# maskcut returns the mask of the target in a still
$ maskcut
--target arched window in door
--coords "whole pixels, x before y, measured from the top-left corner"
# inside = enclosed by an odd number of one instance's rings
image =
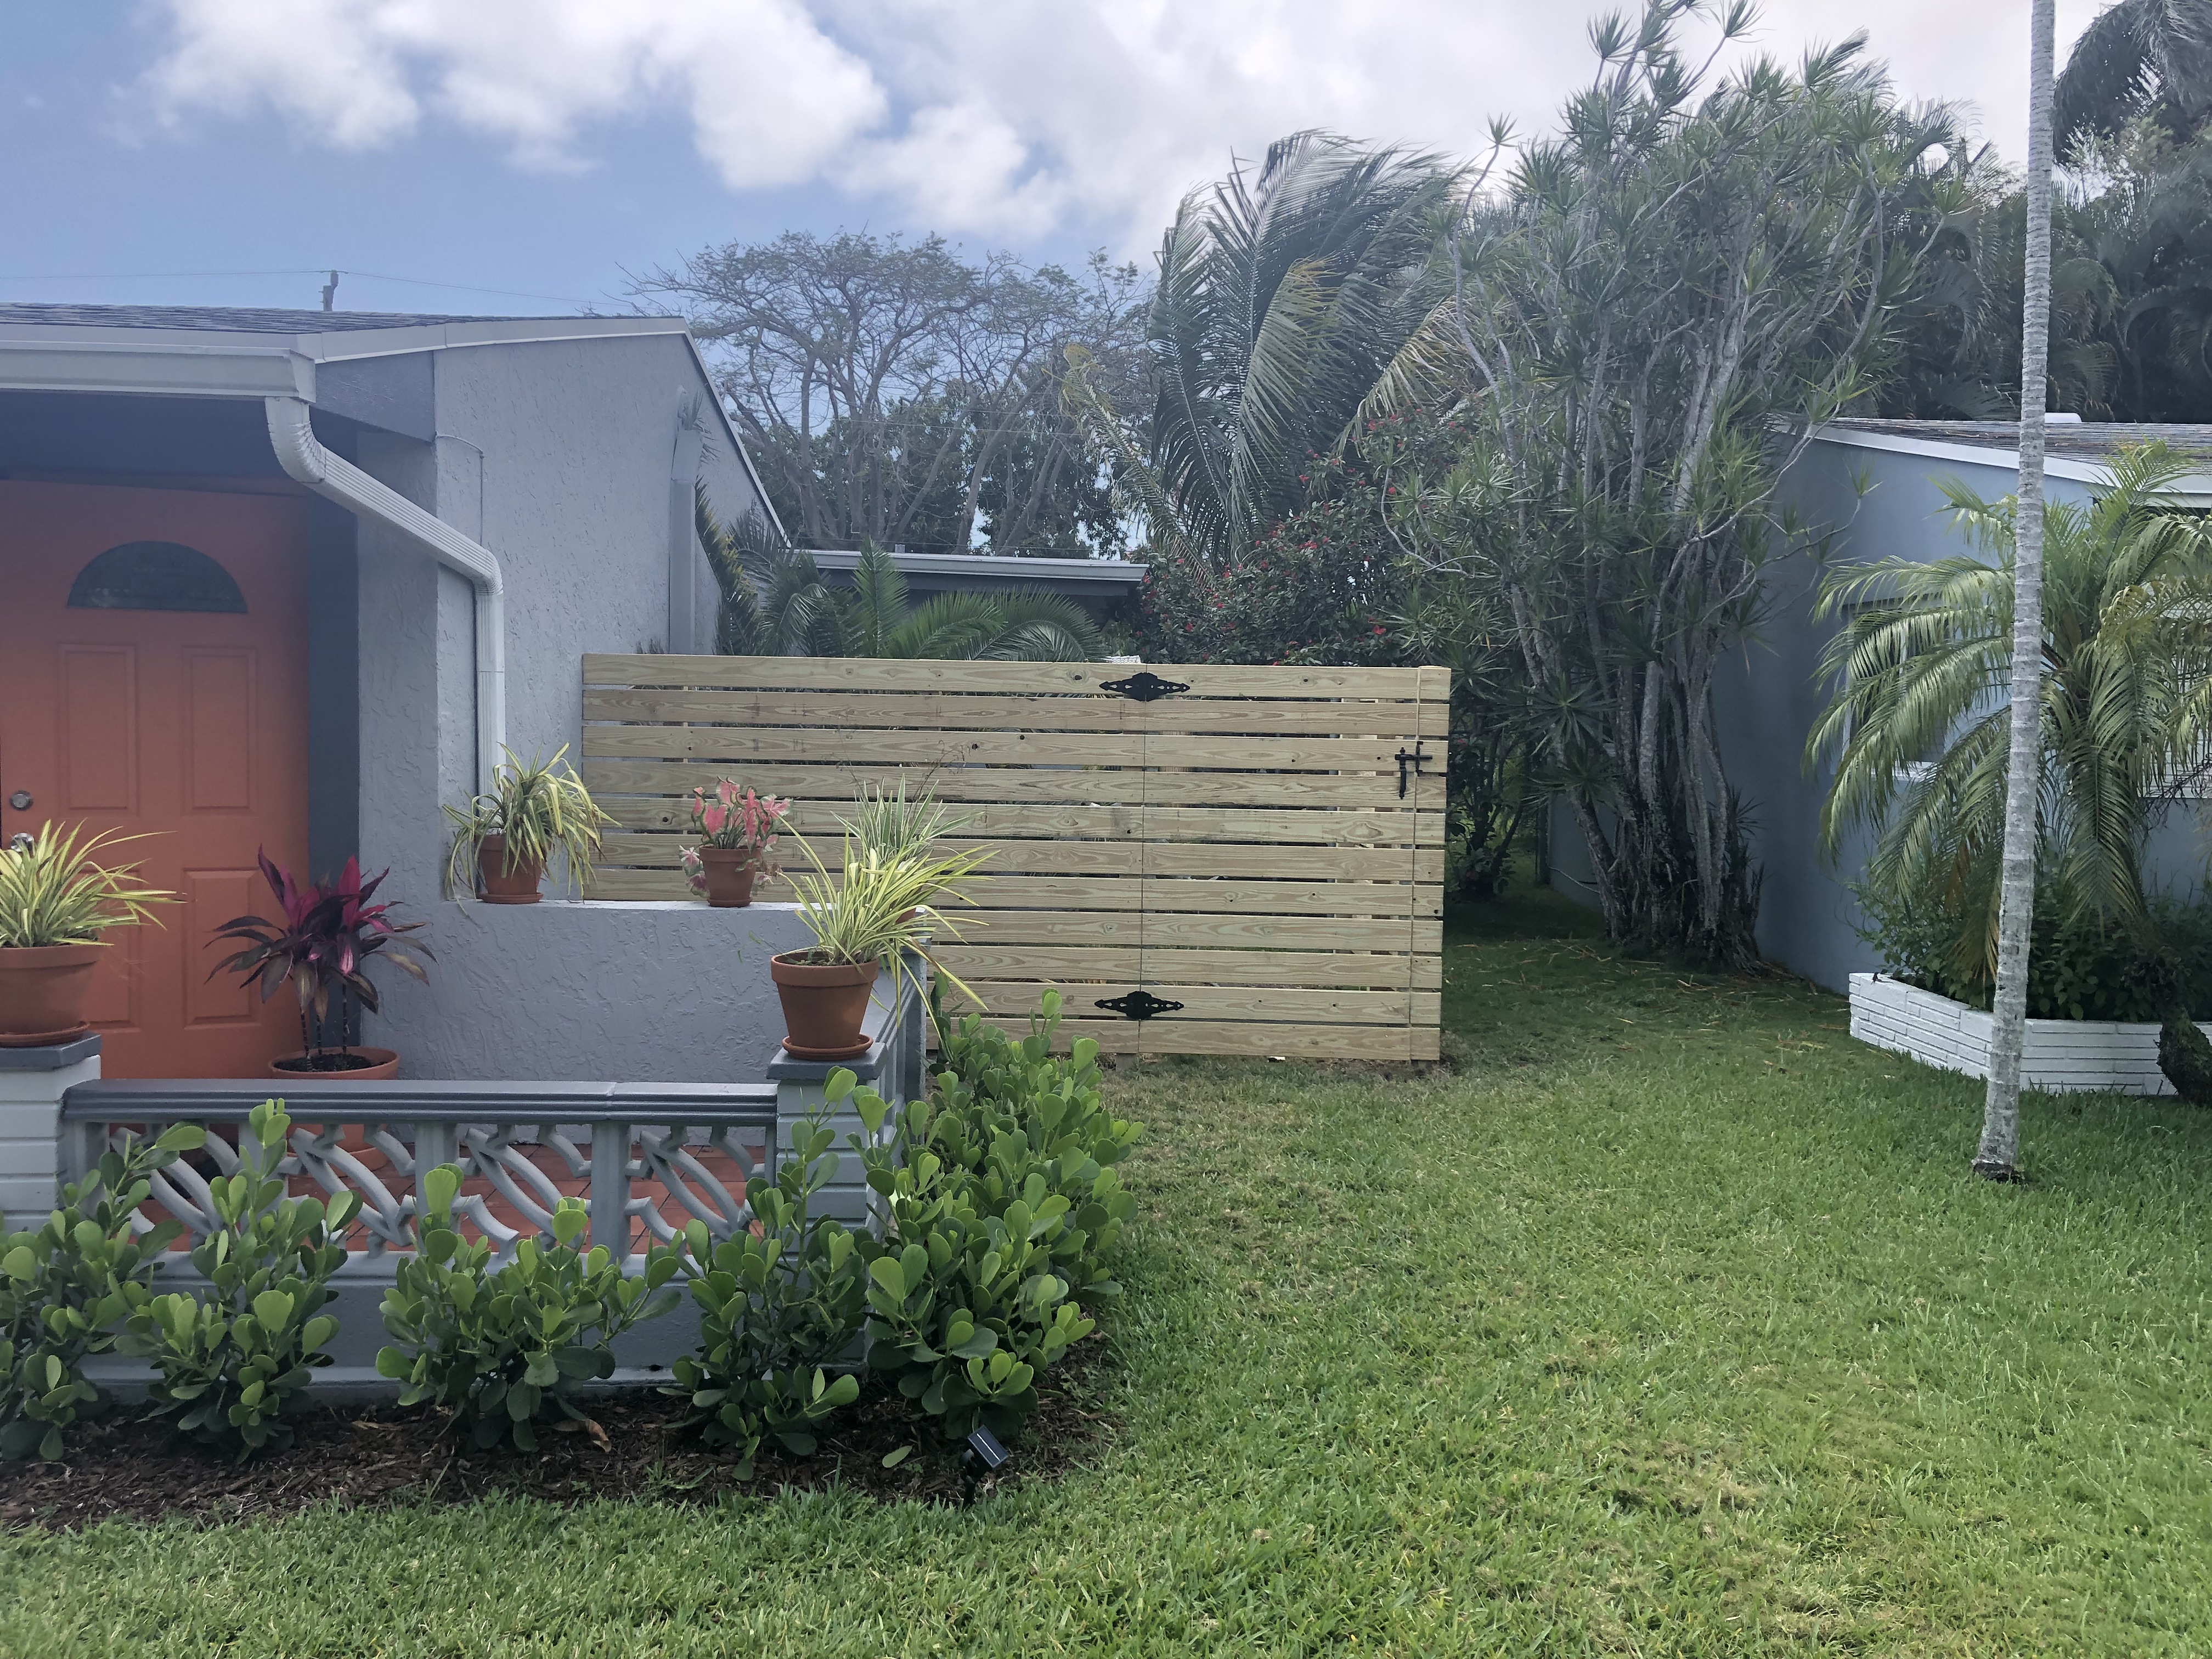
[[[74,580],[67,602],[70,608],[246,614],[247,607],[235,580],[211,557],[184,544],[163,541],[137,541],[112,547],[90,561]]]

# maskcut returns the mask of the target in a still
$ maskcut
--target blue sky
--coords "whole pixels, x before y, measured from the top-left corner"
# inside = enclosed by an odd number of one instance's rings
[[[1583,32],[1593,5],[1499,0],[1395,0],[1389,6],[1310,0],[194,0],[19,4],[0,44],[0,299],[316,306],[323,267],[343,267],[339,304],[362,308],[532,313],[620,305],[625,276],[708,244],[797,228],[939,229],[971,246],[1006,246],[1032,259],[1147,254],[1178,195],[1278,134],[1307,125],[1467,152],[1494,111],[1536,127],[1590,66]],[[1788,0],[1768,7],[1761,46],[1785,55],[1864,24],[1911,95],[1967,100],[2002,150],[2019,152],[2026,7],[2011,0]],[[2061,37],[2079,32],[2098,0],[2062,0]]]

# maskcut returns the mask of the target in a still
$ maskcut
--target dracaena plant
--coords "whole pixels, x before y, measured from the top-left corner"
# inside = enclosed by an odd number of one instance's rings
[[[84,838],[84,825],[66,829],[50,821],[25,845],[0,848],[0,949],[95,944],[108,929],[158,919],[150,907],[175,902],[175,894],[137,881],[137,865],[103,866],[97,856],[142,836],[102,832]]]
[[[711,799],[703,790],[695,789],[689,804],[691,830],[700,838],[697,845],[684,849],[684,866],[694,891],[706,892],[702,849],[739,850],[750,855],[744,863],[760,876],[773,876],[780,868],[773,856],[778,833],[784,828],[790,801],[759,793],[726,776],[717,782]]]
[[[263,852],[259,866],[279,902],[281,921],[250,915],[234,918],[216,931],[216,938],[243,941],[245,947],[216,965],[210,977],[228,971],[258,985],[264,1002],[289,981],[299,1001],[303,1050],[315,1070],[341,1069],[333,1048],[341,1053],[357,1036],[356,1009],[379,1012],[380,996],[366,969],[379,957],[421,980],[427,975],[411,951],[434,960],[427,947],[398,948],[394,943],[425,924],[390,921],[391,902],[373,902],[374,894],[390,871],[363,879],[357,860],[349,857],[335,881],[302,886]],[[338,1008],[337,1045],[323,1044],[332,1001]]]
[[[464,808],[441,807],[455,830],[446,871],[447,894],[474,892],[480,850],[489,837],[501,836],[502,872],[511,875],[528,866],[550,872],[556,852],[563,857],[569,878],[580,894],[591,879],[593,863],[601,848],[601,830],[614,821],[595,804],[583,782],[566,760],[567,746],[563,744],[549,761],[534,753],[526,762],[503,747],[504,761],[494,769],[492,791],[471,798]]]

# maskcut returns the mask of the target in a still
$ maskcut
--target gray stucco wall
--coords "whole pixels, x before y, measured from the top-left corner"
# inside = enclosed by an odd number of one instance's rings
[[[359,536],[360,843],[366,867],[392,871],[383,893],[432,925],[419,937],[435,954],[427,986],[387,969],[378,981],[386,1000],[368,1040],[401,1049],[404,1076],[705,1083],[755,1075],[781,1030],[766,957],[799,941],[788,911],[710,912],[702,905],[480,906],[438,897],[447,836],[438,806],[465,799],[474,774],[473,595],[467,584],[377,526],[363,524]],[[486,545],[501,561],[507,587],[507,743],[519,753],[580,749],[580,658],[586,653],[711,644],[713,586],[688,525],[672,508],[691,488],[678,433],[708,392],[680,338],[632,337],[449,349],[434,356],[434,436],[428,441],[364,431],[358,447],[363,469]],[[721,510],[739,516],[752,502],[740,463],[702,456]],[[670,641],[672,615],[687,620],[694,636]]]
[[[1861,915],[1849,891],[1872,845],[1869,833],[1854,831],[1832,863],[1820,856],[1818,820],[1833,768],[1807,770],[1802,762],[1806,737],[1828,697],[1817,663],[1834,626],[1814,623],[1810,611],[1822,568],[1809,556],[1781,565],[1769,583],[1770,614],[1760,636],[1739,652],[1715,687],[1716,711],[1726,767],[1753,811],[1753,849],[1764,878],[1758,933],[1762,952],[1771,960],[1832,989],[1846,989],[1849,974],[1881,966],[1875,954],[1856,934]],[[1785,481],[1787,498],[1811,524],[1834,527],[1826,560],[1854,563],[1896,556],[1923,562],[1975,551],[1973,544],[1952,528],[1938,481],[1956,478],[1988,499],[2005,495],[2017,482],[2004,451],[1983,465],[1816,441]],[[2203,859],[2187,855],[2194,834],[2185,812],[2154,836],[2147,866],[2154,881],[2186,884]],[[2084,484],[2055,477],[2046,483],[2051,501],[2088,499]]]

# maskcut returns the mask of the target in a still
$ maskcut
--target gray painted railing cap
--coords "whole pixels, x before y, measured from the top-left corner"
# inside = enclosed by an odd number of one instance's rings
[[[0,1047],[0,1071],[49,1071],[66,1069],[97,1056],[101,1051],[101,1038],[98,1033],[88,1033],[63,1043],[21,1048]]]

